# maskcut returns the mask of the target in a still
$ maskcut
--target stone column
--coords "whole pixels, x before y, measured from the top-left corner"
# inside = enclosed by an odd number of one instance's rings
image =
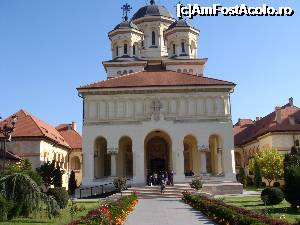
[[[145,164],[144,151],[144,147],[143,138],[141,137],[133,137],[132,149],[133,155],[133,183],[136,184],[141,185],[145,185]]]
[[[95,177],[94,176],[94,148],[93,141],[92,141],[87,137],[85,135],[85,130],[83,130],[83,150],[85,154],[83,154],[83,176],[82,185],[92,185]]]
[[[222,148],[218,148],[217,151],[217,157],[218,169],[217,173],[218,171],[218,174],[222,174],[223,172],[222,157]]]
[[[111,157],[111,177],[116,177],[117,175],[117,161],[116,156],[118,152],[118,148],[108,148],[107,151],[108,153]]]
[[[222,154],[223,166],[224,164],[223,172],[225,175],[226,180],[231,181],[236,181],[235,165],[234,156],[234,145],[232,129],[231,128],[231,132],[230,132],[228,127],[228,132],[222,136],[222,138],[224,141]]]
[[[198,146],[198,150],[200,153],[200,174],[205,175],[207,174],[207,152],[209,152],[209,146],[205,144]],[[203,143],[207,143],[205,142],[203,141]],[[205,140],[205,138],[202,139]]]
[[[174,182],[183,182],[185,181],[184,168],[184,152],[183,139],[181,143],[181,139],[177,137],[172,139],[172,157],[174,176]]]
[[[207,174],[207,170],[206,166],[207,168],[206,160],[207,160],[206,156],[206,152],[202,151],[201,150],[200,157],[200,161],[201,165],[200,163],[201,167],[200,172],[202,174]]]

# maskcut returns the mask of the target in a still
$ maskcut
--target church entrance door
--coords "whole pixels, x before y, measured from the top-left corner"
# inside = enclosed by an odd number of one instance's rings
[[[171,169],[170,158],[170,141],[165,133],[158,131],[157,131],[148,135],[148,136],[145,141],[145,159],[146,175],[152,174],[154,173],[158,173],[161,171],[167,171]]]

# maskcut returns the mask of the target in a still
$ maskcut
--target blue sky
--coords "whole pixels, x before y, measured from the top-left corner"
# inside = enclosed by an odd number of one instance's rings
[[[101,0],[4,0],[0,0],[0,73],[1,95],[0,116],[5,117],[15,112],[21,108],[30,112],[48,123],[55,125],[76,120],[80,128],[82,117],[82,101],[77,95],[76,87],[106,78],[101,61],[111,59],[110,46],[107,34],[113,27],[121,21],[121,7],[126,1],[116,0],[105,3]],[[253,6],[259,6],[264,3],[274,6],[291,6],[295,11],[295,15],[290,17],[196,17],[190,22],[200,30],[198,55],[209,59],[205,72],[206,76],[235,82],[237,86],[232,97],[232,110],[234,123],[239,118],[253,118],[265,115],[273,110],[276,105],[282,105],[286,103],[289,97],[293,96],[296,104],[300,105],[299,77],[300,55],[300,4],[293,0],[268,1],[254,0],[221,0],[217,1],[199,0],[186,0],[182,3],[200,3],[204,5],[210,5],[214,3],[230,6],[243,3]],[[159,0],[155,3],[165,5],[175,17],[175,6],[178,1],[168,0]],[[133,8],[131,15],[149,1],[143,0],[126,0]]]

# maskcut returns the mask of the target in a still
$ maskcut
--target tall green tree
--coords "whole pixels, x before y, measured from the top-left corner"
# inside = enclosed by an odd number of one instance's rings
[[[254,185],[256,187],[261,187],[262,185],[262,174],[260,166],[257,159],[254,159]]]
[[[77,187],[77,182],[75,177],[75,173],[72,169],[70,176],[68,184],[68,191],[70,195],[73,195],[74,194]]]
[[[47,189],[48,188],[53,184],[53,182],[56,168],[55,167],[55,162],[54,160],[51,162],[46,162],[38,168],[36,170],[38,173],[42,178],[43,182]]]
[[[285,156],[284,163],[284,177],[285,183],[284,187],[285,197],[286,199],[290,204],[293,209],[297,210],[300,205],[300,191],[299,193],[300,187],[300,156],[299,152],[296,148],[292,148],[290,154],[286,154]]]
[[[62,181],[63,169],[62,171],[59,165],[57,165],[57,166],[53,173],[54,174],[53,177],[53,183],[54,187],[62,187]]]
[[[239,181],[242,185],[243,184],[244,187],[246,187],[247,183],[247,179],[245,169],[242,167],[240,167],[239,172],[239,177],[238,175],[239,179]]]

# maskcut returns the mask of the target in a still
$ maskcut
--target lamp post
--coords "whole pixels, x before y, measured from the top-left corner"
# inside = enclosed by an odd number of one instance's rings
[[[12,134],[15,128],[16,123],[18,119],[19,118],[15,115],[14,114],[11,118],[11,121],[9,126],[7,122],[2,126],[4,127],[0,127],[0,133],[3,134],[4,138],[3,155],[3,173],[5,169],[6,153],[6,144],[7,140],[9,143],[11,140],[11,132]],[[1,120],[1,116],[0,118]]]

